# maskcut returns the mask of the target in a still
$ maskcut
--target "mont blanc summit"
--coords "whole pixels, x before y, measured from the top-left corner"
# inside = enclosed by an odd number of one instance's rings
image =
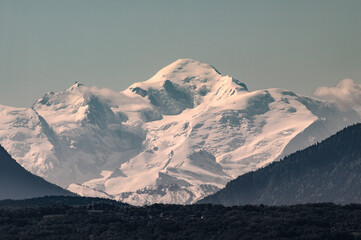
[[[0,144],[27,170],[80,195],[107,197],[137,205],[156,203],[192,203],[224,187],[227,182],[246,172],[260,168],[286,155],[320,141],[348,125],[361,121],[359,115],[352,110],[340,111],[335,105],[299,95],[285,89],[248,90],[245,83],[228,76],[221,75],[213,66],[190,59],[180,59],[162,69],[147,81],[136,83],[121,92],[87,86],[77,83],[66,90],[56,93],[51,92],[46,94],[29,108],[17,108],[0,106]]]

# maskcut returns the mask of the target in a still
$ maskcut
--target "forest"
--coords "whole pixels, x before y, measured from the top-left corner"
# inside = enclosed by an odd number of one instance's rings
[[[97,198],[65,197],[44,197],[44,198],[16,201],[10,200],[0,201],[0,239],[155,239],[337,239],[348,240],[361,239],[361,204],[339,205],[328,203],[308,204],[288,206],[245,205],[241,206],[226,207],[221,205],[202,204],[190,205],[169,205],[157,204],[149,206],[137,207]]]
[[[355,124],[342,130],[321,142],[287,156],[280,161],[277,161],[255,171],[244,174],[229,182],[224,189],[199,201],[199,203],[207,203],[228,205],[251,204],[282,205],[290,205],[306,203],[329,202],[344,204],[353,203],[361,203],[361,179],[360,175],[361,171],[361,124]]]

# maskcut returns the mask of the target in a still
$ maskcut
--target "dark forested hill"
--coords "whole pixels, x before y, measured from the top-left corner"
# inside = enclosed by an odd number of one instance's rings
[[[20,199],[37,197],[49,195],[67,195],[74,196],[74,194],[48,182],[41,178],[30,173],[20,166],[5,150],[1,145],[0,147],[0,199]]]
[[[271,207],[262,205],[258,206],[248,205],[244,206],[226,207],[219,205],[201,204],[182,206],[184,205],[164,205],[158,204],[141,207],[135,207],[108,201],[108,203],[98,199],[62,198],[44,198],[41,201],[50,203],[54,200],[59,202],[55,205],[27,206],[33,204],[33,200],[20,202],[11,201],[3,202],[0,207],[0,239],[47,239],[51,240],[58,239],[105,239],[109,240],[128,239],[180,239],[184,240],[189,239],[195,240],[212,239],[229,240],[233,239],[242,240],[284,240],[288,239],[303,240],[317,240],[321,239],[334,240],[361,240],[361,205],[354,204],[343,206],[327,203]],[[23,207],[11,207],[20,203]]]
[[[129,206],[128,204],[113,200],[110,199],[91,197],[73,196],[60,195],[56,196],[47,196],[32,198],[13,200],[10,199],[0,200],[0,208],[8,208],[6,207],[12,208],[12,207],[16,208],[37,207],[41,207],[48,206],[48,207],[60,205],[73,206],[84,206],[97,204],[100,205],[104,204],[108,204],[116,206]]]
[[[245,174],[228,183],[226,187],[213,195],[207,197],[199,202],[229,205],[248,204],[259,204],[276,205],[319,202],[350,203],[361,203],[361,124],[357,124],[346,128],[336,134],[321,142],[284,158],[281,162],[276,162],[256,171]]]

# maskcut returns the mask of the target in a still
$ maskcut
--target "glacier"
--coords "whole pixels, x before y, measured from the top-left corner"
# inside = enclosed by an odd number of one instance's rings
[[[120,92],[102,88],[85,86],[78,83],[63,91],[55,93],[51,92],[46,94],[29,108],[16,108],[0,105],[0,144],[25,168],[31,172],[80,195],[106,197],[136,205],[144,205],[157,203],[190,204],[224,187],[227,182],[242,174],[262,167],[287,155],[324,139],[347,126],[360,121],[360,116],[353,110],[340,110],[336,105],[297,94],[288,90],[276,88],[252,91],[248,90],[246,84],[229,76],[223,76],[213,66],[191,59],[179,59],[162,69],[147,81],[135,83],[125,90]]]

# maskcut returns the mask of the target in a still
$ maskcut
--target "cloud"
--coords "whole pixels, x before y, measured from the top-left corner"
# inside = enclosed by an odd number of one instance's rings
[[[361,109],[361,84],[356,83],[351,79],[343,79],[337,83],[335,87],[327,87],[323,86],[317,87],[313,94],[313,95],[322,99],[330,101],[336,103],[342,110],[355,109]]]
[[[119,107],[123,110],[128,111],[134,111],[145,108],[149,107],[149,103],[143,98],[137,95],[133,96],[128,96],[121,92],[117,92],[106,88],[102,88],[96,87],[95,86],[91,87],[82,86],[79,90],[84,94],[89,95],[93,95],[97,96],[101,100],[106,102],[113,107]]]

